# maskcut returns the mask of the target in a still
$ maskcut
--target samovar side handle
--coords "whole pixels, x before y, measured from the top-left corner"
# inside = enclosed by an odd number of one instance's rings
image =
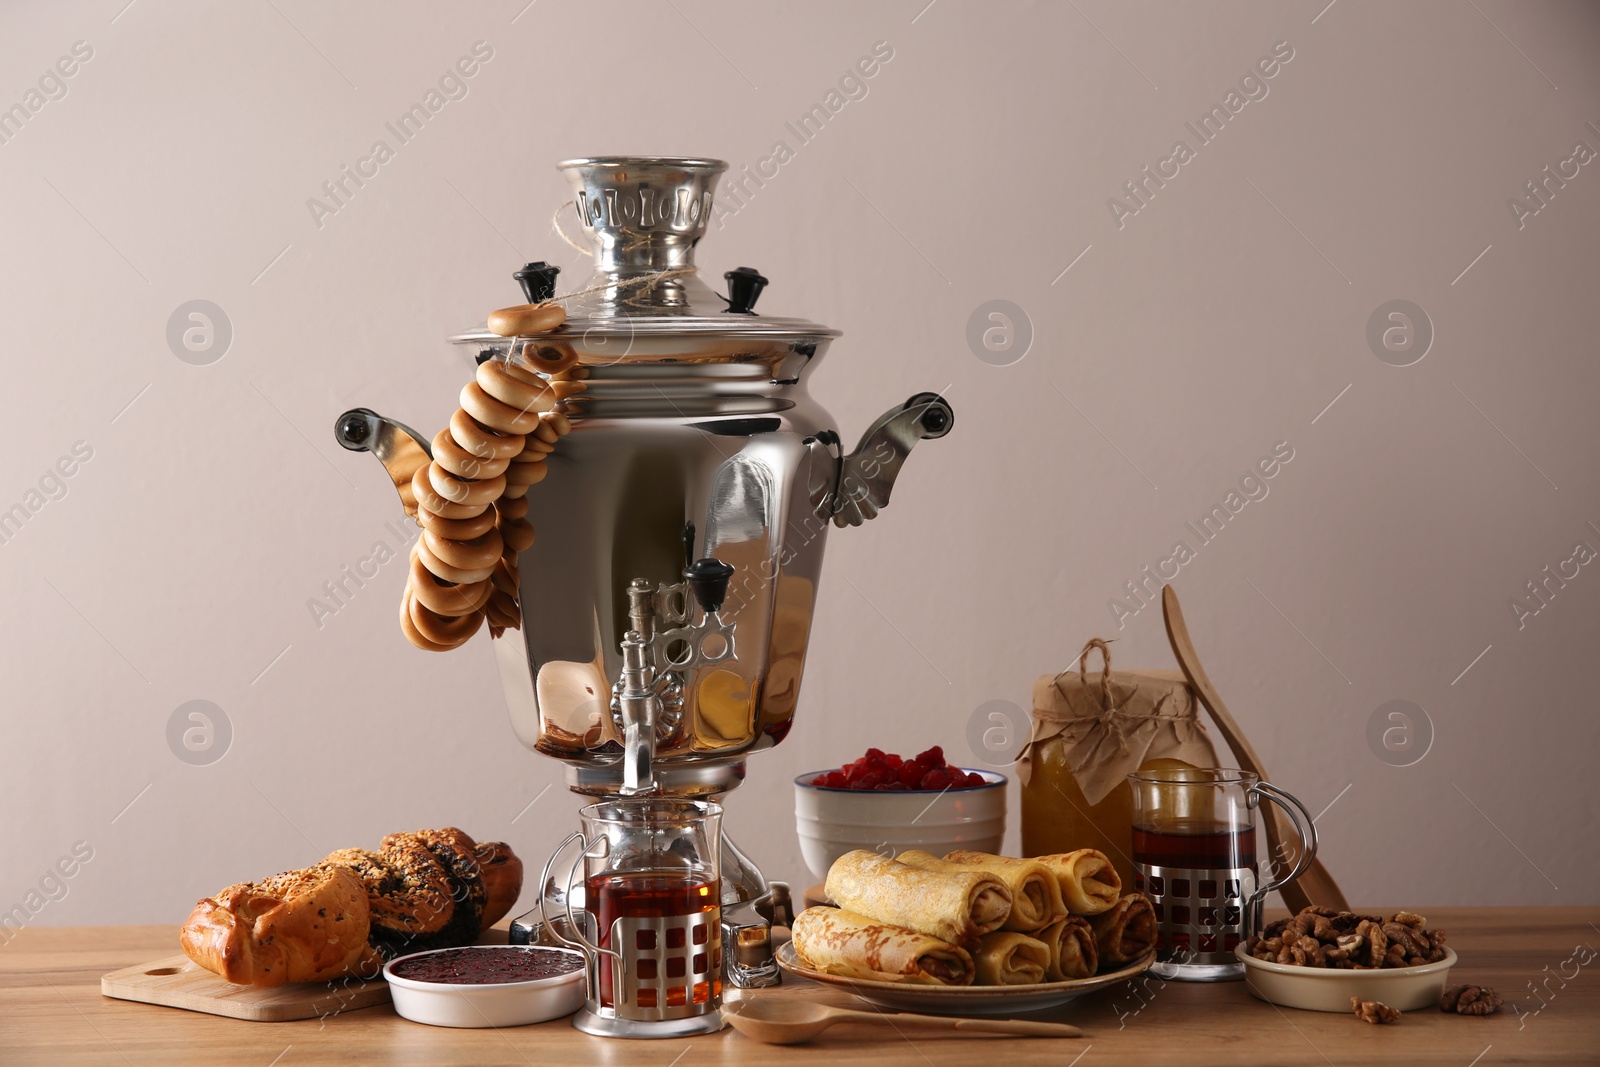
[[[412,428],[396,420],[385,417],[367,408],[357,408],[343,412],[335,421],[335,437],[340,445],[351,451],[370,452],[382,463],[394,484],[406,513],[413,518],[417,518],[417,504],[411,488],[413,478],[417,470],[431,461],[432,455],[428,440]]]
[[[856,449],[840,461],[838,482],[829,505],[833,521],[839,527],[858,526],[874,517],[888,504],[893,485],[908,454],[919,440],[941,438],[952,430],[954,420],[953,409],[941,395],[926,392],[914,395],[903,404],[885,413],[866,431]]]

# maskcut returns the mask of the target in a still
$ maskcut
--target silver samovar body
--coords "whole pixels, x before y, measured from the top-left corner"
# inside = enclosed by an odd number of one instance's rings
[[[517,557],[522,625],[492,639],[513,726],[525,745],[564,762],[569,787],[588,795],[718,797],[742,781],[748,755],[782,742],[796,711],[828,527],[861,524],[886,505],[901,464],[916,441],[948,433],[954,416],[942,397],[921,393],[887,411],[847,453],[830,415],[808,394],[807,377],[839,332],[803,319],[758,315],[753,307],[768,279],[747,267],[725,273],[729,294],[716,294],[697,275],[694,250],[708,225],[723,161],[663,157],[603,157],[562,162],[594,260],[594,276],[564,302],[568,319],[539,342],[570,346],[579,358],[581,388],[560,403],[573,428],[546,461],[549,474],[526,494],[537,540]],[[777,980],[763,934],[774,894],[753,864],[727,844],[723,869],[728,976],[735,985]],[[345,447],[375,452],[401,486],[428,447],[426,438],[364,408],[342,414],[335,430]],[[478,330],[452,337],[478,360],[509,357],[521,340]],[[532,263],[515,273],[531,303],[552,298],[556,269]]]

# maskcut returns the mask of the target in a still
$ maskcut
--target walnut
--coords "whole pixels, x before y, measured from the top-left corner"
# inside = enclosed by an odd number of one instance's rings
[[[1315,938],[1308,936],[1302,936],[1291,947],[1292,960],[1295,965],[1321,967],[1326,966],[1323,946]]]
[[[1443,1012],[1452,1012],[1464,1015],[1489,1015],[1495,1013],[1503,1003],[1503,997],[1495,989],[1474,985],[1459,985],[1448,988],[1441,996],[1440,1007]]]
[[[1406,911],[1400,911],[1393,916],[1392,922],[1420,930],[1426,926],[1426,918],[1415,913]]]
[[[1397,944],[1392,944],[1388,948],[1381,967],[1396,968],[1406,966],[1406,957],[1404,948]]]
[[[1381,929],[1388,938],[1391,948],[1398,945],[1403,951],[1403,958],[1422,957],[1426,963],[1426,956],[1431,950],[1431,944],[1412,927],[1394,922],[1382,924]]]
[[[1337,941],[1338,932],[1328,917],[1319,915],[1315,919],[1313,930],[1313,936],[1325,943]]]
[[[1357,927],[1356,933],[1365,939],[1368,949],[1358,961],[1374,967],[1383,966],[1389,942],[1380,925],[1370,920],[1363,920]]]
[[[1365,1000],[1352,995],[1351,1000],[1352,1009],[1356,1017],[1369,1024],[1381,1024],[1396,1023],[1400,1020],[1401,1012],[1377,1001]]]
[[[1272,921],[1261,932],[1260,936],[1264,939],[1271,939],[1275,938],[1282,933],[1289,924],[1290,920],[1286,918]]]
[[[1315,926],[1316,916],[1307,911],[1302,911],[1291,920],[1285,934],[1293,931],[1296,937],[1312,936]]]
[[[1446,954],[1446,933],[1442,930],[1435,930],[1430,932],[1431,949],[1428,955],[1429,962],[1437,962],[1443,960]]]
[[[1352,912],[1344,911],[1334,916],[1330,921],[1334,928],[1341,934],[1347,934],[1353,932],[1359,924],[1361,918]]]
[[[1332,918],[1340,913],[1337,910],[1327,906],[1312,904],[1302,909],[1300,914],[1309,914],[1322,917]]]
[[[1348,953],[1353,953],[1366,943],[1365,937],[1356,933],[1349,933],[1340,936],[1336,942],[1338,948]]]

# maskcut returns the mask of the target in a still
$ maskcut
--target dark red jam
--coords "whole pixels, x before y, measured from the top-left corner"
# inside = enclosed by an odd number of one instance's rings
[[[415,981],[448,984],[493,984],[521,982],[555,977],[581,970],[584,965],[581,958],[571,953],[546,948],[517,946],[505,948],[471,947],[452,949],[420,956],[397,963],[390,970],[394,976]]]

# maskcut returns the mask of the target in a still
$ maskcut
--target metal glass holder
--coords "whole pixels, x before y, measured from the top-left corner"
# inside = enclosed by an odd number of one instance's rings
[[[552,921],[542,894],[539,907],[543,929],[558,941],[583,953],[586,960],[587,990],[585,1005],[573,1018],[573,1027],[596,1036],[648,1039],[679,1037],[719,1031],[725,1024],[720,1011],[723,967],[720,905],[693,914],[655,917],[620,917],[612,923],[608,949],[590,941],[585,932],[592,924],[580,921],[573,911],[570,890],[564,904],[565,925]],[[566,885],[570,887],[583,860],[603,855],[592,850],[608,843],[602,838],[592,842],[580,831],[574,831],[562,841],[545,865],[539,885],[546,886],[557,857],[574,841],[583,845],[568,871]],[[602,967],[609,970],[613,1004],[602,1003]]]

